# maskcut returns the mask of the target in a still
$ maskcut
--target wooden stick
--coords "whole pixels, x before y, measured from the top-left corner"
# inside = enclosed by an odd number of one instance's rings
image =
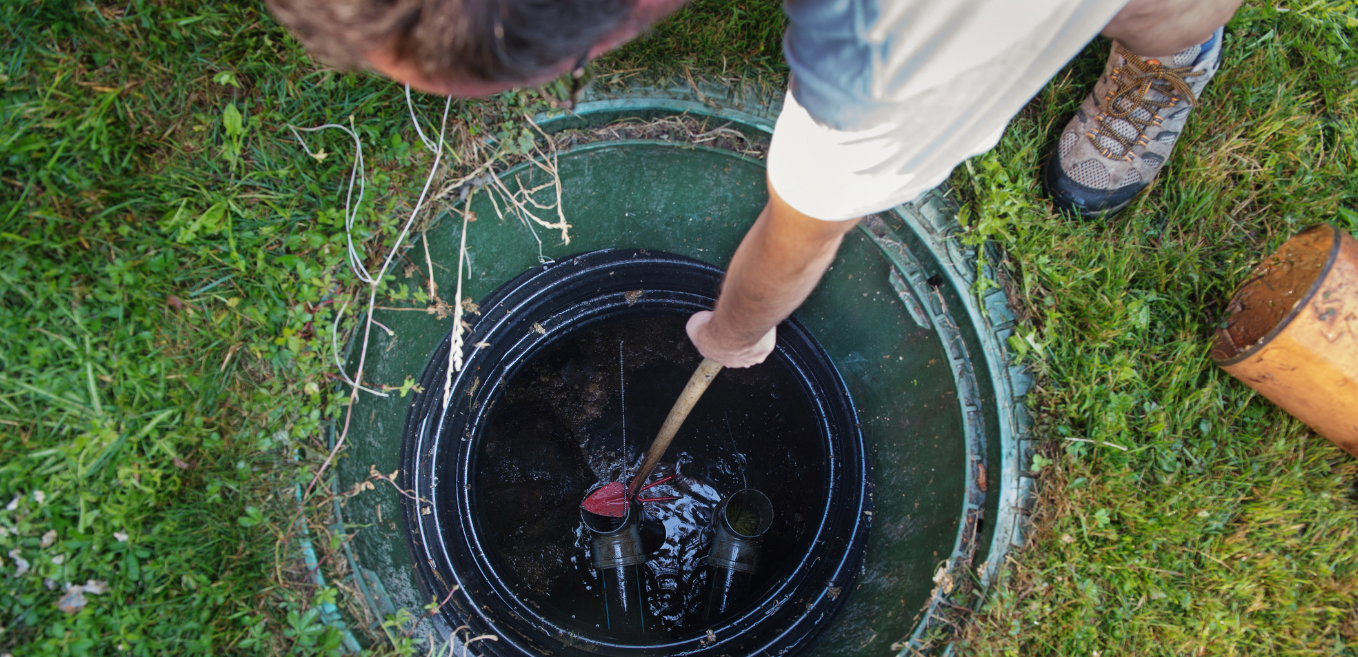
[[[692,409],[723,366],[705,357],[690,379],[674,404],[649,450],[646,458],[637,472],[628,489],[627,498],[631,499],[635,494],[663,455]]]

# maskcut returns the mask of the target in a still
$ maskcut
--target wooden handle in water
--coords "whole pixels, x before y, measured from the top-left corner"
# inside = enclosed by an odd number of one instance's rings
[[[671,409],[658,434],[651,446],[645,459],[628,488],[627,498],[633,497],[665,452],[682,424],[712,381],[723,366],[705,357],[688,382]]]

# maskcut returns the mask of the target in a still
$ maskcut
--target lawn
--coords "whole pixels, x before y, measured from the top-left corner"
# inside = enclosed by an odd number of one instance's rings
[[[326,532],[327,488],[309,489],[304,515],[296,504],[327,457],[324,429],[342,420],[348,396],[336,393],[331,345],[358,325],[342,302],[365,287],[347,264],[343,184],[350,172],[352,140],[335,129],[307,137],[315,156],[300,148],[288,126],[351,125],[365,144],[368,193],[354,211],[358,255],[375,271],[410,212],[433,159],[411,126],[400,86],[370,76],[337,74],[315,66],[256,2],[0,3],[4,59],[0,74],[0,602],[0,654],[309,654],[335,651],[342,638],[321,611],[351,603],[333,556],[346,537]],[[1304,226],[1323,221],[1358,231],[1358,9],[1352,2],[1250,2],[1227,27],[1226,60],[1160,181],[1120,218],[1090,223],[1054,213],[1035,182],[1039,163],[1102,66],[1107,44],[1096,41],[1022,112],[996,150],[959,168],[950,183],[966,214],[968,239],[1000,246],[1022,320],[1018,347],[1039,381],[1030,397],[1042,450],[1040,495],[1029,542],[956,644],[968,655],[1351,654],[1358,651],[1358,463],[1211,365],[1206,353],[1228,297],[1258,260]],[[776,2],[700,0],[642,41],[599,62],[599,73],[650,80],[671,75],[783,83]],[[452,105],[447,129],[453,154],[435,176],[449,182],[468,172],[468,150],[515,158],[530,130],[514,117],[545,104],[544,94],[530,91]],[[395,618],[386,633],[363,637],[378,653],[410,652]],[[415,98],[426,124],[444,107],[441,99]],[[319,569],[306,565],[303,538],[319,552]]]

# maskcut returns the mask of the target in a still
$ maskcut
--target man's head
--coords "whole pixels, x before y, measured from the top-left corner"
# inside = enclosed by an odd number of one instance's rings
[[[581,60],[597,56],[629,40],[683,4],[687,0],[267,0],[272,11],[319,59],[342,70],[371,69],[427,92],[460,96],[488,95],[508,88],[542,84],[574,68]]]

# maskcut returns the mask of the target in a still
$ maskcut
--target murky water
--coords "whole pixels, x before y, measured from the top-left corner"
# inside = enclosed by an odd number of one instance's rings
[[[542,612],[584,632],[602,631],[610,625],[600,597],[600,575],[591,566],[589,533],[581,524],[578,505],[590,490],[611,480],[627,483],[700,357],[685,336],[682,316],[617,321],[593,327],[546,350],[517,375],[493,412],[475,469],[479,524],[497,548],[500,574]],[[647,633],[698,633],[710,574],[703,561],[709,544],[711,515],[724,495],[745,487],[760,489],[772,500],[776,522],[763,539],[753,597],[781,578],[807,548],[827,496],[822,435],[804,392],[783,365],[772,362],[745,370],[723,370],[700,401],[648,481],[676,474],[672,480],[644,491],[640,497],[674,497],[678,500],[645,503],[640,535],[649,560],[637,568],[642,579]]]

